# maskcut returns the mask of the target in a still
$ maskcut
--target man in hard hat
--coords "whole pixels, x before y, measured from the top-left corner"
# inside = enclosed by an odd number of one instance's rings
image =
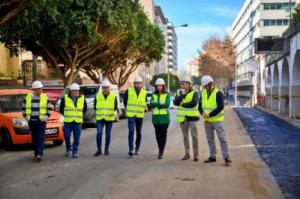
[[[102,155],[102,134],[104,126],[105,126],[106,137],[105,142],[105,148],[104,153],[105,155],[109,155],[109,148],[111,137],[111,130],[114,122],[116,118],[115,117],[115,110],[116,112],[118,106],[116,98],[116,96],[114,93],[110,92],[110,83],[106,80],[105,79],[102,83],[102,92],[98,93],[97,94],[94,100],[94,106],[96,113],[96,118],[97,134],[96,138],[97,142],[97,150],[95,154],[93,155],[97,156]]]
[[[66,146],[66,151],[65,156],[69,158],[72,149],[72,156],[73,158],[77,158],[79,157],[78,150],[79,146],[83,120],[83,116],[87,109],[87,103],[86,103],[84,95],[80,95],[80,88],[78,84],[74,83],[70,85],[70,90],[69,94],[65,94],[61,100],[60,111],[63,114],[64,118],[64,128],[63,126],[64,135]],[[72,146],[71,148],[71,143],[70,139],[73,131],[73,138],[74,140]]]
[[[201,78],[201,84],[204,89],[202,92],[199,102],[199,111],[203,118],[208,143],[210,152],[210,157],[203,163],[209,163],[216,162],[216,149],[214,131],[216,131],[219,139],[224,160],[228,167],[231,162],[228,150],[228,146],[225,134],[223,127],[224,115],[224,97],[222,92],[216,87],[215,88],[214,82],[211,76],[206,75]]]
[[[194,161],[198,161],[198,133],[196,125],[197,121],[199,121],[199,117],[198,104],[199,97],[198,92],[194,91],[192,87],[191,86],[191,82],[190,78],[186,77],[184,77],[181,81],[181,89],[177,91],[174,101],[174,105],[178,106],[177,107],[177,122],[179,122],[182,131],[184,144],[185,148],[185,154],[182,160],[186,160],[190,159],[190,153],[189,134],[189,130],[191,133],[193,143],[193,147]]]
[[[136,126],[136,134],[135,151],[135,155],[139,155],[139,150],[141,142],[142,134],[142,129],[144,114],[147,105],[146,100],[147,102],[147,94],[146,90],[142,88],[142,78],[138,76],[134,77],[134,87],[129,88],[126,92],[124,98],[124,104],[126,108],[126,115],[128,118],[128,123],[129,133],[128,137],[129,147],[129,151],[128,155],[131,157],[133,156],[134,144],[134,129]]]
[[[52,106],[46,94],[42,93],[43,84],[39,81],[34,81],[31,89],[33,93],[28,93],[23,103],[22,110],[24,117],[28,122],[32,137],[32,141],[34,148],[34,160],[41,163],[44,149],[44,138],[45,134],[46,124],[51,114],[52,110]]]

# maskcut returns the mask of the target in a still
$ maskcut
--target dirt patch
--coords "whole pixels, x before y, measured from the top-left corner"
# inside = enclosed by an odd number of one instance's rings
[[[197,179],[193,178],[185,178],[177,177],[174,179],[184,181],[194,181]]]
[[[240,168],[242,171],[248,186],[250,191],[254,192],[258,199],[259,198],[266,199],[270,198],[270,199],[272,198],[270,194],[267,190],[261,183],[259,179],[260,175],[258,166],[252,162],[245,162],[240,165]]]

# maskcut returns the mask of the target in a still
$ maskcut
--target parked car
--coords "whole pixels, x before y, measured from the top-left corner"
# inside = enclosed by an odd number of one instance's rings
[[[87,112],[84,114],[83,119],[83,124],[88,125],[92,124],[92,125],[96,124],[95,112],[94,107],[94,99],[97,93],[100,92],[101,92],[101,84],[87,84],[85,85],[80,85],[80,94],[83,94],[85,97],[87,104]],[[118,108],[115,112],[116,116],[116,120],[117,122],[120,118],[122,111],[120,108],[120,99],[118,87],[115,85],[111,85],[110,90],[112,92],[116,94],[119,107]],[[61,102],[61,98],[67,93],[69,93],[69,87],[67,87],[64,91],[62,96],[57,100],[56,106],[56,110],[59,111],[60,104]]]
[[[32,144],[32,139],[27,121],[23,116],[21,110],[23,101],[26,96],[32,90],[24,89],[14,89],[10,90],[6,89],[4,90],[0,90],[0,142],[5,148],[10,149],[13,145],[28,144]],[[62,145],[64,140],[62,127],[63,126],[61,114],[57,112],[53,111],[53,112],[47,123],[46,128],[45,141],[52,141],[56,145]]]

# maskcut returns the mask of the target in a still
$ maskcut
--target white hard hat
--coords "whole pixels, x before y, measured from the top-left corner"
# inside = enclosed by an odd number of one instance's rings
[[[79,92],[80,88],[79,85],[77,83],[73,83],[72,85],[71,83],[70,90],[71,91],[77,91],[78,90]]]
[[[165,83],[164,79],[160,78],[159,78],[155,81],[155,85],[165,85]]]
[[[102,83],[102,87],[110,87],[110,82],[106,80],[105,79]]]
[[[191,81],[189,77],[186,76],[182,78],[181,81],[182,82],[187,82],[191,83]]]
[[[139,76],[135,76],[133,82],[135,83],[139,83],[143,82],[142,78]]]
[[[43,88],[43,84],[39,81],[34,81],[32,84],[32,88],[30,89],[38,89]]]
[[[213,82],[214,82],[213,78],[211,76],[207,75],[206,75],[202,77],[201,80],[201,86],[203,87],[207,85],[208,83]]]

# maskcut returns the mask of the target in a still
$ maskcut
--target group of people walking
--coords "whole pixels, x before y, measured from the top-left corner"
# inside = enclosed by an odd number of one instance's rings
[[[200,94],[192,88],[190,78],[183,78],[181,81],[181,87],[176,93],[174,103],[177,107],[177,112],[176,119],[181,128],[185,150],[182,160],[187,160],[191,158],[190,151],[189,134],[191,134],[193,150],[193,161],[199,161],[197,124],[201,115],[203,118],[210,154],[208,158],[204,163],[216,162],[216,156],[215,133],[216,132],[220,141],[224,161],[227,166],[231,163],[229,155],[227,142],[223,127],[224,115],[224,99],[223,94],[214,84],[213,79],[209,76],[203,76],[201,82],[203,89]],[[79,149],[80,137],[83,120],[83,116],[87,109],[87,104],[85,100],[84,95],[80,95],[80,88],[78,84],[74,83],[70,87],[70,92],[64,95],[61,100],[59,110],[64,117],[64,124],[63,129],[66,148],[65,156],[75,158],[79,157]],[[51,105],[46,95],[42,93],[43,86],[40,81],[35,81],[32,86],[33,92],[28,94],[23,103],[23,115],[28,121],[32,136],[32,140],[34,147],[34,160],[40,162],[43,156],[44,142],[43,138],[45,133],[46,123],[51,114]],[[143,120],[147,106],[147,92],[142,86],[142,79],[138,76],[134,78],[133,86],[126,91],[124,99],[124,104],[126,108],[126,115],[128,119],[128,136],[129,158],[139,154],[142,137],[142,132]],[[118,106],[118,102],[115,94],[110,91],[110,83],[105,80],[102,83],[102,88],[101,92],[97,93],[94,100],[94,104],[97,132],[96,136],[97,148],[95,156],[102,156],[102,140],[103,130],[105,126],[105,140],[104,155],[110,155],[109,149],[111,137],[111,132],[115,118],[115,112]],[[150,106],[152,110],[152,121],[155,131],[158,148],[158,159],[163,159],[167,138],[167,134],[170,121],[169,109],[171,102],[171,96],[166,90],[166,85],[163,79],[158,78],[155,83],[155,92],[151,95]],[[71,144],[71,134],[73,134],[73,144]]]

